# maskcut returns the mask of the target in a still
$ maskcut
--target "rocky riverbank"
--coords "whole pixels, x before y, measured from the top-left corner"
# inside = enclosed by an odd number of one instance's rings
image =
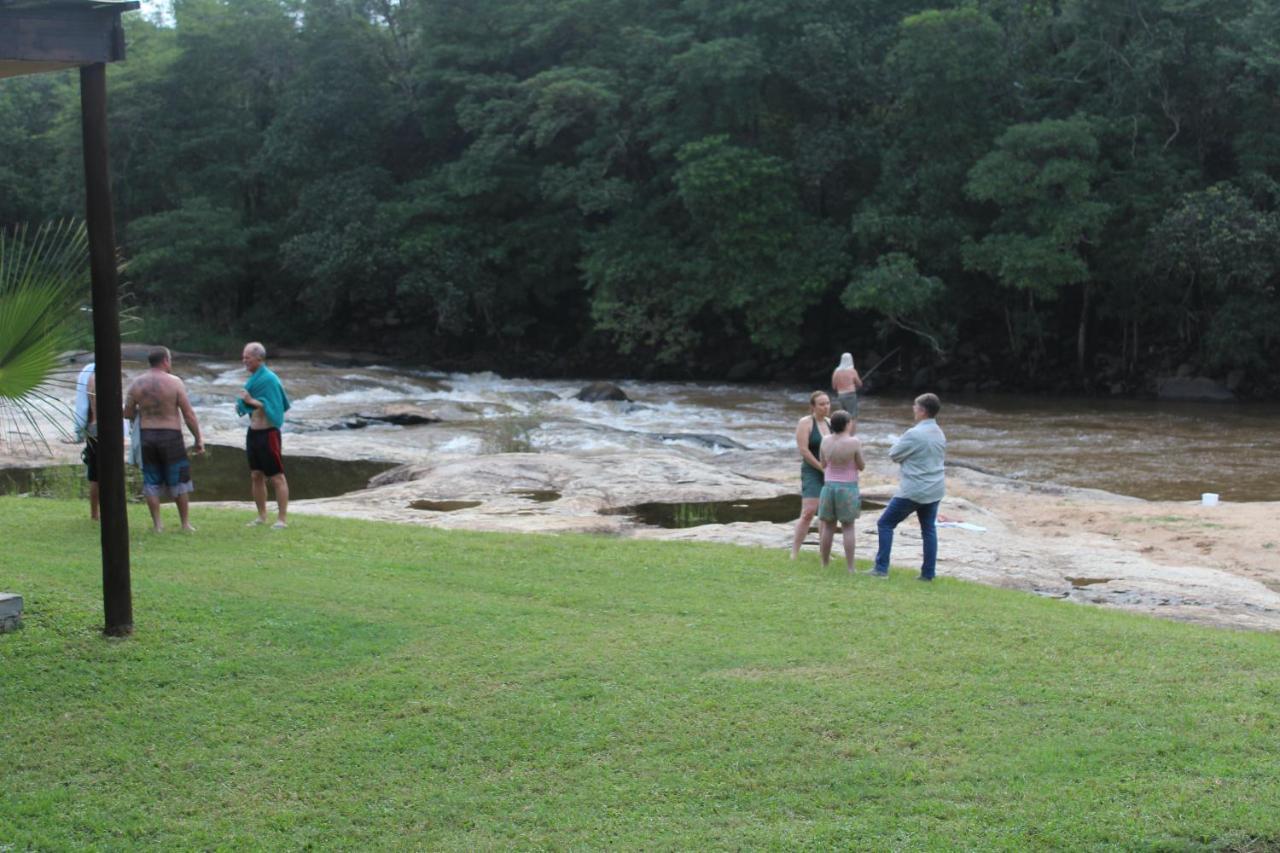
[[[939,574],[1088,604],[1108,606],[1204,624],[1261,630],[1280,630],[1280,534],[1275,533],[1279,503],[1222,504],[1212,509],[1188,502],[1153,502],[1097,491],[1023,482],[954,466],[949,471],[949,493],[939,513],[944,520],[983,528],[941,527]],[[714,541],[781,549],[788,548],[792,527],[789,523],[746,522],[668,529],[640,525],[626,516],[602,514],[602,510],[656,500],[679,502],[721,501],[771,497],[794,490],[794,463],[786,452],[726,453],[707,463],[660,453],[585,457],[552,453],[505,454],[405,466],[381,476],[370,489],[345,496],[294,504],[297,513],[369,518],[449,528],[517,533],[584,533],[672,540]],[[883,500],[892,494],[894,471],[875,459],[864,476],[864,497]],[[908,524],[900,526],[894,553],[895,565],[912,566],[919,560],[919,533]],[[865,513],[857,526],[859,556],[869,558],[874,554],[876,511]],[[464,495],[479,505],[442,513],[412,508],[414,501],[449,501]],[[559,493],[557,500],[538,502],[525,496],[532,491]],[[805,551],[815,550],[812,535]]]
[[[760,500],[793,494],[798,486],[791,426],[803,409],[803,390],[764,386],[622,383],[629,399],[595,402],[577,399],[582,382],[514,380],[487,374],[446,374],[302,359],[275,363],[296,403],[286,426],[285,453],[343,460],[379,460],[401,466],[375,478],[369,488],[338,497],[294,500],[298,524],[334,515],[506,533],[582,533],[677,540],[720,541],[782,550],[790,546],[789,521],[738,521],[673,529],[654,527],[608,511],[653,501],[698,503]],[[942,519],[963,525],[940,529],[940,574],[1050,596],[1211,624],[1265,630],[1280,630],[1280,503],[1237,500],[1231,492],[1265,498],[1272,494],[1273,477],[1247,478],[1276,464],[1258,437],[1273,434],[1266,412],[1214,421],[1219,406],[1162,411],[1144,407],[1005,410],[952,402],[943,415],[951,444],[948,497],[942,506]],[[230,404],[244,375],[236,364],[198,359],[180,363],[209,444],[240,445],[244,428]],[[895,433],[907,426],[905,400],[865,400],[860,425],[870,462],[862,487],[867,499],[888,499],[897,475],[885,452]],[[1141,484],[1147,494],[1186,495],[1216,482],[1225,502],[1212,509],[1187,500],[1147,500],[1056,483]],[[75,460],[80,449],[49,434],[48,452],[0,447],[0,466]],[[919,561],[919,534],[904,523],[895,550],[896,564],[909,568]],[[859,557],[873,556],[876,511],[868,511],[857,525]]]

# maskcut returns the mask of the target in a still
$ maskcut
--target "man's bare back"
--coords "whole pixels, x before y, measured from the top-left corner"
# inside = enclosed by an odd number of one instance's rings
[[[203,444],[199,425],[182,380],[170,374],[171,361],[167,354],[130,384],[124,404],[123,415],[127,420],[139,415],[141,428],[181,430],[184,420],[193,437],[197,453],[203,452]]]
[[[184,420],[195,441],[193,452],[198,455],[204,452],[199,425],[182,381],[170,374],[171,356],[166,347],[154,347],[148,354],[149,369],[130,384],[122,413],[126,419],[140,418],[142,444],[143,494],[152,517],[154,531],[158,533],[163,531],[160,510],[160,499],[169,494],[175,499],[184,531],[195,532],[189,521],[189,494],[193,488],[188,457],[181,438],[181,427]]]
[[[856,437],[842,433],[831,435],[823,440],[820,450],[823,461],[829,464],[844,465],[854,462],[860,471],[866,467],[863,458],[861,441]]]
[[[837,394],[845,394],[853,392],[859,389],[863,384],[855,368],[838,368],[833,371],[832,380],[832,385]]]
[[[182,404],[189,406],[183,382],[178,378],[161,372],[157,369],[150,369],[133,381],[129,388],[125,405],[125,416],[140,415],[142,428],[153,429],[182,429]]]

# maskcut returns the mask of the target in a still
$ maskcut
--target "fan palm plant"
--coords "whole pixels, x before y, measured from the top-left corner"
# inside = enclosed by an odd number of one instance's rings
[[[89,291],[87,236],[83,224],[73,221],[46,224],[32,232],[23,225],[11,231],[0,230],[0,445],[8,443],[23,447],[46,446],[45,429],[50,428],[64,436],[69,435],[67,405],[54,393],[59,383],[70,383],[61,354],[83,342],[82,309]]]

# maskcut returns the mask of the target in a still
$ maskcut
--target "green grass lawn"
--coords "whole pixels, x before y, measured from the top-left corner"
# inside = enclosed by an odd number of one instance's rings
[[[241,526],[250,514],[194,507],[195,536],[146,534],[146,511],[131,507],[134,638],[103,639],[98,535],[80,502],[0,498],[0,588],[26,597],[25,627],[0,638],[0,849],[267,848],[702,848],[1007,849],[1101,848],[1274,850],[1280,847],[1280,659],[1276,636],[1188,626],[948,580],[920,585],[906,569],[883,581],[820,567],[813,553],[792,564],[785,551],[595,538],[475,534],[299,516],[285,533]]]

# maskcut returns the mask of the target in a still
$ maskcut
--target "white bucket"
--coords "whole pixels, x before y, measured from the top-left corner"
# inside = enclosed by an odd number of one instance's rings
[[[1215,493],[1203,493],[1201,497],[1202,501],[1202,506],[1209,507],[1217,506],[1219,502],[1219,494]]]

